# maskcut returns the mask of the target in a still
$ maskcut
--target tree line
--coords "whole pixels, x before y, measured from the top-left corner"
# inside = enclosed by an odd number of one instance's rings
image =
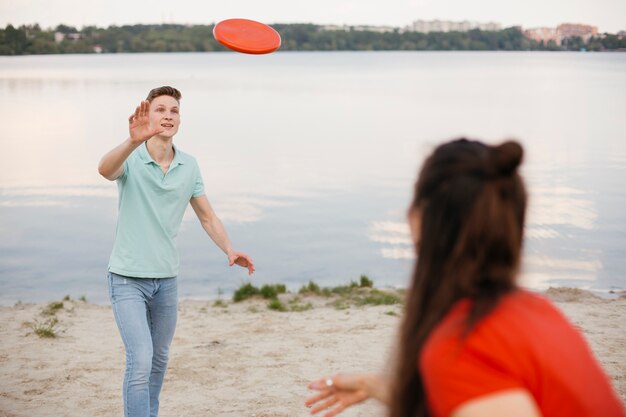
[[[274,28],[282,35],[281,51],[375,51],[392,50],[417,51],[440,50],[484,50],[525,51],[548,50],[552,51],[584,49],[590,51],[618,50],[626,48],[626,39],[610,34],[594,37],[586,42],[580,38],[566,39],[560,46],[552,42],[546,44],[526,38],[519,28],[508,28],[498,31],[482,31],[477,29],[464,32],[443,32],[425,33],[396,31],[384,33],[356,30],[324,30],[322,26],[313,24],[274,24]],[[53,29],[42,29],[38,24],[17,26],[8,25],[0,31],[0,55],[52,54],[79,53],[190,52],[226,51],[212,36],[213,25],[185,25],[171,24],[110,26],[106,28],[88,26],[81,29],[65,25],[59,25]]]

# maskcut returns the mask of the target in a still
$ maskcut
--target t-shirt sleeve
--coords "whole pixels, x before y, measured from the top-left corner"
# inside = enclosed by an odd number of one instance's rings
[[[485,340],[470,336],[462,341],[457,337],[442,337],[426,345],[420,363],[420,368],[430,408],[436,417],[447,417],[459,406],[470,400],[499,391],[525,387],[510,359],[513,352],[507,352],[504,345],[500,344],[493,340]]]
[[[204,195],[205,193],[204,189],[204,185],[201,173],[199,168],[196,164],[196,172],[194,188],[192,195],[192,197],[198,197]]]
[[[123,170],[121,174],[117,179],[116,177],[116,181],[124,182],[126,180],[128,173],[129,169],[129,165],[128,158],[124,161],[123,166]]]

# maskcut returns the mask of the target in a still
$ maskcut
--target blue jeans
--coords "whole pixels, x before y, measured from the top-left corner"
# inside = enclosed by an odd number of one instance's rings
[[[126,367],[123,388],[124,412],[125,417],[156,417],[158,413],[159,397],[169,357],[169,348],[176,328],[178,298],[176,277],[155,279],[126,277],[109,272],[108,277],[110,298],[116,322],[124,344],[126,353]]]

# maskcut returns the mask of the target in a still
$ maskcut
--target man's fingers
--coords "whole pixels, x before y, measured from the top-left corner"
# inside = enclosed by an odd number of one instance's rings
[[[148,116],[149,110],[149,101],[145,100],[141,102],[141,115],[144,117]]]
[[[164,132],[165,130],[165,129],[161,127],[158,127],[152,130],[154,131],[152,132],[151,137]]]

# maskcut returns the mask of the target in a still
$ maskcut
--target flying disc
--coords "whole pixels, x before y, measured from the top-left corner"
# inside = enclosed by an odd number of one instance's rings
[[[213,30],[213,34],[216,40],[226,47],[232,50],[244,53],[253,54],[265,54],[273,52],[279,48],[281,44],[281,39],[279,33],[271,27],[262,23],[256,21],[245,19],[227,19],[216,24]]]

